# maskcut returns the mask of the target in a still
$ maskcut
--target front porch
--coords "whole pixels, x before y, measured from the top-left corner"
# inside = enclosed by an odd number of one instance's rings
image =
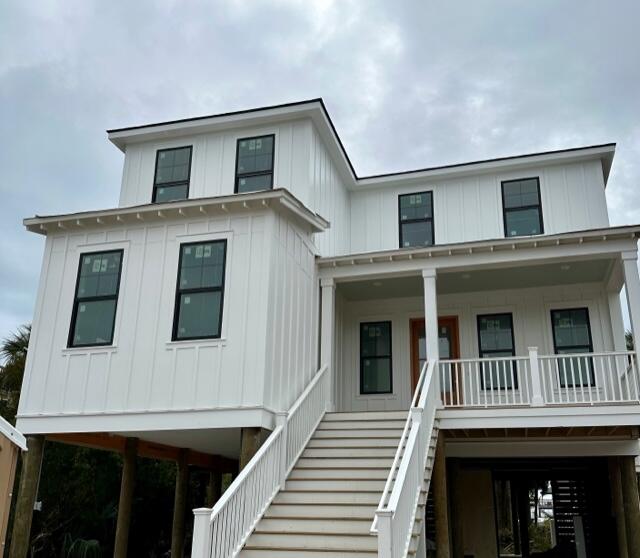
[[[519,426],[589,425],[592,416],[594,424],[636,424],[640,414],[640,370],[635,352],[627,349],[620,296],[624,286],[631,324],[640,324],[640,285],[635,234],[622,237],[609,236],[554,239],[519,239],[520,244],[500,240],[488,246],[456,246],[378,254],[361,259],[321,261],[322,309],[322,354],[332,371],[334,408],[338,411],[408,410],[420,370],[426,360],[438,360],[437,373],[441,396],[440,419],[454,422],[453,427],[501,427],[505,421],[517,420]]]

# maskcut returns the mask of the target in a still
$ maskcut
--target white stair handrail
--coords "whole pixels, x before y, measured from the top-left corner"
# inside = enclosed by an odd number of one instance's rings
[[[282,487],[287,475],[293,467],[326,411],[329,393],[327,365],[318,371],[288,412],[278,416],[276,427],[211,510],[205,509],[194,510],[195,515],[192,558],[233,558],[237,556],[273,499]]]
[[[420,496],[422,490],[430,443],[435,423],[435,417],[438,398],[437,361],[429,361],[423,367],[399,445],[370,531],[378,536],[378,556],[382,558],[405,558],[410,547]]]

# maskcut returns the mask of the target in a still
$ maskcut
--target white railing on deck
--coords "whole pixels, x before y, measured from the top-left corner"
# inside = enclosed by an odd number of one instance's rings
[[[324,415],[329,398],[328,374],[326,365],[316,375],[289,411],[278,416],[276,427],[258,451],[236,478],[212,509],[195,509],[194,532],[191,558],[232,558],[238,555],[251,533],[277,493],[284,484],[286,478]]]
[[[370,531],[378,534],[378,556],[384,558],[406,557],[410,547],[415,520],[420,498],[438,401],[437,363],[432,361],[424,365],[417,385],[412,404],[390,472]]]
[[[536,348],[531,348],[527,357],[508,357],[444,360],[439,362],[439,374],[443,405],[448,408],[531,406],[552,405],[588,405],[640,403],[640,379],[636,353],[628,351],[601,353],[587,353],[539,356]]]

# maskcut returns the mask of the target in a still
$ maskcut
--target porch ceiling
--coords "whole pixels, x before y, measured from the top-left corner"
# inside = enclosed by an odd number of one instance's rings
[[[612,259],[597,259],[586,261],[575,261],[549,264],[449,272],[438,273],[437,286],[438,294],[451,294],[468,292],[564,285],[580,283],[604,282],[607,278],[612,264]],[[420,275],[372,279],[340,283],[338,289],[345,299],[355,301],[423,296],[423,281]]]

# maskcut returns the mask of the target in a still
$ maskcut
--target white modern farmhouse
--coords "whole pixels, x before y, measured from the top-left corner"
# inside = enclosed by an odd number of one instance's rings
[[[640,281],[636,257],[640,226],[610,227],[605,192],[616,145],[606,144],[364,177],[357,176],[321,99],[109,131],[109,140],[125,154],[119,206],[111,209],[25,219],[25,228],[47,238],[17,427],[28,437],[11,557],[25,558],[44,439],[122,452],[124,463],[114,555],[126,557],[137,454],[177,461],[172,557],[186,554],[186,520],[193,521],[192,558],[354,558],[429,557],[640,557],[640,507],[634,458],[639,454],[640,378],[635,347],[640,346]],[[185,496],[192,468],[211,470],[211,498],[190,516]],[[622,287],[633,329],[627,347],[620,300]],[[234,472],[233,484],[220,496],[220,473]]]

